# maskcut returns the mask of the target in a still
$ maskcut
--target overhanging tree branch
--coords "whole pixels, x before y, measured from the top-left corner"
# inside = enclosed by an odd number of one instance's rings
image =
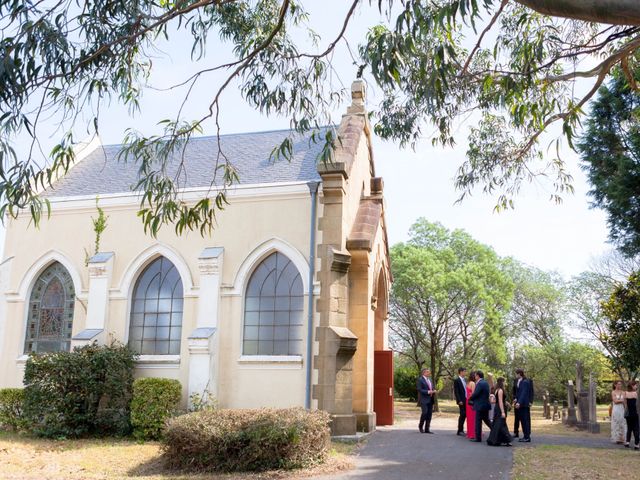
[[[622,25],[635,25],[640,26],[640,3],[636,0],[515,0],[516,2],[545,15],[556,17],[561,17],[591,22]]]

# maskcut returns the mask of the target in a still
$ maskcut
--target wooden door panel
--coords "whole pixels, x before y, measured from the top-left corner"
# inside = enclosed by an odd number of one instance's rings
[[[374,410],[376,413],[376,426],[388,425],[392,425],[394,420],[393,387],[393,352],[389,350],[383,351],[374,351]]]

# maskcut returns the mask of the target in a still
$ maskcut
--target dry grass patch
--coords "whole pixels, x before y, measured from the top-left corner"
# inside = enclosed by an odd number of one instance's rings
[[[394,402],[394,415],[396,422],[399,422],[407,420],[417,420],[420,416],[421,409],[416,402],[412,402],[401,400]],[[453,400],[443,400],[439,399],[438,402],[439,411],[433,413],[433,418],[457,418],[459,413],[458,407]]]
[[[359,446],[339,443],[333,443],[331,453],[324,464],[307,469],[288,471],[274,471],[255,474],[222,474],[182,475],[165,469],[161,459],[160,444],[155,442],[141,444],[128,440],[104,439],[93,439],[57,441],[38,439],[0,432],[0,475],[3,480],[118,480],[126,479],[137,480],[245,480],[268,479],[291,479],[332,474],[352,469],[354,465],[351,456]]]
[[[561,421],[555,421],[544,419],[542,411],[542,405],[534,405],[531,412],[532,422],[532,434],[571,436],[597,438],[608,438],[610,435],[610,420],[608,417],[608,405],[597,405],[597,415],[600,426],[600,434],[592,434],[587,431],[565,426]],[[512,420],[509,421],[510,428],[512,428]]]
[[[640,454],[635,451],[622,448],[611,449],[605,448],[587,448],[572,446],[560,446],[542,445],[530,448],[519,448],[514,450],[514,465],[511,477],[515,480],[557,480],[561,479],[582,480],[594,480],[618,478],[633,478],[633,472],[640,470]]]

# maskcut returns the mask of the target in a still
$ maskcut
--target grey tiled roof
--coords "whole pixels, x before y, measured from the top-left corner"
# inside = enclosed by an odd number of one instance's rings
[[[225,135],[220,137],[221,149],[238,172],[240,185],[320,180],[316,166],[318,155],[322,148],[322,142],[316,143],[310,142],[310,138],[297,135],[293,138],[293,155],[290,161],[283,159],[274,161],[269,158],[273,148],[281,143],[287,136],[293,133],[289,130]],[[117,155],[121,148],[120,144],[98,147],[70,170],[67,175],[57,181],[42,194],[48,198],[108,194],[130,192],[137,183],[138,175],[138,163],[130,160],[126,162],[117,159]],[[207,187],[211,184],[214,172],[218,150],[216,137],[198,137],[189,140],[185,153],[185,170],[179,178],[180,188]],[[172,160],[167,172],[173,178],[178,169],[179,161]]]

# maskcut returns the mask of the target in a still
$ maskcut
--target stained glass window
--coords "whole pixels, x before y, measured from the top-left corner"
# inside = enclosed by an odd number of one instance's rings
[[[57,262],[52,264],[39,276],[34,285],[30,295],[27,328],[25,339],[25,353],[63,351],[70,349],[75,298],[75,292],[72,279],[65,267]]]
[[[303,288],[300,273],[292,262],[283,254],[277,252],[272,254],[259,264],[252,274],[247,287],[245,298],[243,341],[243,355],[302,355],[303,317]]]
[[[170,261],[163,257],[159,257],[147,266],[136,282],[134,290],[131,309],[129,339],[129,347],[140,354],[147,355],[179,354],[182,329],[183,301],[183,288],[181,278],[176,268]]]

